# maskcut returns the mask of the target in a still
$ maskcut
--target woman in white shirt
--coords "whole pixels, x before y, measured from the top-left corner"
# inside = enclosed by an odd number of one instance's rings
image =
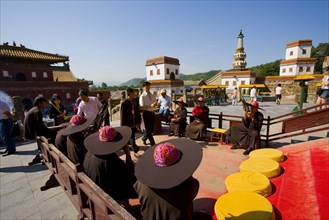
[[[317,105],[321,104],[328,103],[329,93],[329,66],[325,68],[323,74],[324,75],[322,81],[322,86],[321,88],[323,89],[321,94],[318,95],[318,98],[316,103]]]
[[[277,84],[279,85],[275,88],[276,98],[276,104],[279,105],[280,105],[280,103],[282,96],[282,89],[281,84]]]

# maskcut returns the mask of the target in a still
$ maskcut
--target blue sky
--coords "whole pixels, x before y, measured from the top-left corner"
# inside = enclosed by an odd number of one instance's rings
[[[32,49],[69,56],[71,69],[78,78],[83,78],[97,82],[124,82],[132,78],[145,77],[145,63],[147,59],[159,56],[168,56],[180,59],[180,72],[184,74],[191,74],[217,69],[227,70],[231,68],[233,60],[233,55],[237,46],[237,37],[241,28],[244,35],[244,47],[247,54],[247,68],[285,58],[285,45],[293,40],[309,39],[313,40],[313,46],[323,43],[329,42],[329,14],[329,1],[299,1],[295,0],[277,1],[131,1],[1,1],[1,19],[0,33],[1,44],[5,42],[20,44]]]

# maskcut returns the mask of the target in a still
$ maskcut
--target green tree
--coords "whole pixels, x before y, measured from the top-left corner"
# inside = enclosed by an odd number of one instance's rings
[[[316,60],[314,72],[322,73],[322,67],[324,59],[324,57],[329,56],[329,43],[321,43],[315,48],[313,47],[311,51],[311,57],[316,58]]]
[[[101,87],[103,89],[108,87],[106,83],[104,82],[102,82]]]

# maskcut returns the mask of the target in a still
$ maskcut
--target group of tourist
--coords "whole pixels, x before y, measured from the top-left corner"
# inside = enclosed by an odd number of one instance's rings
[[[137,89],[127,88],[127,98],[120,104],[121,123],[119,127],[113,127],[109,125],[107,102],[103,100],[101,93],[95,97],[89,96],[86,90],[79,90],[79,103],[76,110],[76,114],[69,118],[59,96],[55,94],[50,100],[50,117],[54,119],[57,130],[46,127],[43,122],[41,111],[47,107],[48,100],[42,96],[35,97],[34,106],[27,112],[24,123],[25,132],[23,138],[35,140],[39,136],[44,136],[75,164],[82,164],[85,174],[122,206],[129,206],[128,198],[138,198],[141,205],[141,213],[144,219],[192,219],[195,214],[193,208],[193,201],[199,190],[199,182],[192,176],[202,160],[202,148],[195,140],[205,140],[207,128],[212,126],[209,123],[209,109],[205,104],[204,97],[196,98],[192,112],[192,121],[187,124],[187,105],[182,98],[173,101],[178,107],[170,114],[171,99],[166,90],[160,90],[160,97],[156,97],[150,92],[151,83],[146,81],[143,85],[143,93],[139,96]],[[247,155],[259,145],[260,133],[264,117],[257,101],[253,99],[248,103],[243,100],[244,113],[241,125],[231,127],[227,132],[227,137],[233,145],[231,149],[245,148],[244,154]],[[9,133],[11,123],[15,120],[7,104],[0,100],[0,124],[1,138],[7,150],[0,153],[5,156],[15,153],[16,149]],[[170,123],[170,136],[187,137],[167,140],[156,144],[153,135],[155,117],[154,112],[159,110],[165,123]],[[135,136],[137,129],[142,123],[144,127],[144,133],[142,140],[145,146],[149,140],[150,146],[135,164],[132,160],[129,147],[136,153],[141,149],[136,143]],[[328,74],[326,74],[322,83],[323,94],[319,95],[319,99],[328,98],[329,80]],[[41,190],[45,190],[56,185],[56,180],[52,175]],[[32,165],[41,161],[38,156],[28,165]],[[281,97],[277,97],[277,104],[280,104]],[[277,93],[281,93],[281,89],[276,89]],[[121,157],[123,151],[125,158]],[[329,72],[328,67],[325,73]]]

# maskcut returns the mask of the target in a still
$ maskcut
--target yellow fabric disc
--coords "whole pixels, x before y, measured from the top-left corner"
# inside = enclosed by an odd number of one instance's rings
[[[254,192],[266,197],[270,195],[272,191],[271,184],[268,178],[264,175],[260,173],[254,172],[238,172],[240,173],[235,173],[228,176],[225,180],[225,184],[228,191],[228,192],[243,191],[250,192]]]
[[[260,195],[256,193],[250,192],[229,192],[219,197],[215,204],[215,213],[218,220],[230,219],[234,219],[239,220],[237,219],[264,220],[272,220],[276,218],[274,214],[272,205],[267,199]]]
[[[241,163],[240,166],[240,172],[248,172],[252,171],[253,172],[257,172],[261,173],[267,177],[270,178],[278,176],[280,174],[281,170],[278,162],[275,161],[270,159],[254,158],[249,158]]]
[[[249,155],[250,158],[262,158],[271,159],[278,162],[282,162],[284,159],[284,155],[282,151],[276,149],[266,148],[262,148],[264,149],[259,149],[252,151]]]

